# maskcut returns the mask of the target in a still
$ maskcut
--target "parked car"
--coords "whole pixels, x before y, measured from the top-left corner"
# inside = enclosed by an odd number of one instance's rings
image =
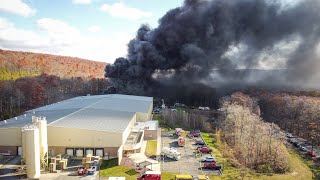
[[[197,129],[193,129],[189,131],[192,132],[196,132],[200,133],[201,131]]]
[[[171,109],[172,112],[177,112],[177,109],[173,109],[175,108]]]
[[[175,108],[179,107],[186,108],[188,107],[184,104],[180,103],[175,103],[174,105],[174,109]]]
[[[139,177],[138,176],[137,180],[161,180],[161,172],[155,171],[147,171]]]
[[[153,113],[156,114],[160,114],[161,112],[161,110],[159,109],[154,109]]]
[[[289,138],[293,138],[294,136],[290,133],[286,133],[286,137]]]
[[[197,145],[205,145],[205,142],[201,141],[198,141],[194,144]]]
[[[203,168],[208,169],[220,170],[221,169],[221,165],[220,165],[215,162],[207,162],[206,164],[205,162]]]
[[[202,159],[201,162],[216,162],[216,159],[213,157],[206,157]]]
[[[198,110],[209,111],[210,111],[210,108],[208,107],[203,107],[199,106],[198,109]]]
[[[211,153],[212,151],[213,150],[207,147],[201,147],[197,149],[199,150],[197,151],[199,151],[203,153]]]
[[[308,150],[306,147],[302,146],[300,146],[299,149],[304,152],[307,152]]]
[[[87,172],[87,168],[82,166],[77,169],[78,175],[85,175]]]
[[[94,175],[96,172],[97,167],[95,166],[90,166],[88,170],[88,175]]]
[[[309,155],[312,157],[317,157],[317,155],[314,151],[310,150],[308,150],[307,153]]]
[[[200,133],[198,132],[190,132],[189,134],[194,137],[199,137],[200,135]]]

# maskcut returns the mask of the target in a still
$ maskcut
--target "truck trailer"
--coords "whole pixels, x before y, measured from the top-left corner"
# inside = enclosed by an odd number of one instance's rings
[[[181,159],[181,153],[179,152],[175,149],[167,147],[163,147],[162,150],[161,154],[159,154],[165,157],[169,157],[168,158],[178,161],[177,160]]]

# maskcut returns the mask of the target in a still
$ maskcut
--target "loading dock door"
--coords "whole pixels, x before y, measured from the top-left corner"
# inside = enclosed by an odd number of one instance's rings
[[[72,148],[66,150],[68,151],[67,152],[66,151],[67,155],[73,156],[74,154],[74,149],[70,149]]]
[[[94,155],[98,156],[103,157],[103,149],[96,149],[96,154]]]
[[[76,152],[76,156],[81,157],[83,157],[83,149],[77,149]]]
[[[22,147],[20,147],[22,146],[18,147],[18,156],[22,156]]]
[[[93,154],[93,149],[86,149],[86,155],[90,154],[93,155],[94,153]]]

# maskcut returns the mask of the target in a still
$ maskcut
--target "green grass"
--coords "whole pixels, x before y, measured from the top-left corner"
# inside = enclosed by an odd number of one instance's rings
[[[136,180],[138,176],[138,174],[137,173],[133,174],[132,172],[135,172],[134,169],[128,167],[122,166],[117,166],[110,168],[102,170],[101,170],[100,174],[101,176],[106,178],[111,177],[126,177],[127,180]]]
[[[147,141],[146,150],[146,155],[151,156],[153,156],[157,154],[157,141],[155,140],[149,140],[151,141]]]
[[[288,150],[288,160],[292,171],[285,174],[275,174],[271,176],[264,175],[256,173],[254,171],[246,169],[247,170],[242,170],[238,168],[232,167],[227,159],[223,157],[218,147],[221,146],[221,142],[217,139],[216,142],[213,142],[213,138],[210,138],[208,133],[201,133],[204,140],[213,151],[212,154],[217,160],[217,162],[223,165],[223,175],[219,176],[210,176],[211,179],[226,179],[230,180],[235,179],[241,179],[241,174],[244,174],[244,179],[250,179],[273,180],[307,180],[312,179],[312,173],[306,162],[304,161],[302,157],[292,150]]]
[[[118,158],[113,158],[115,159],[104,160],[102,161],[101,168],[102,170],[105,169],[114,167],[118,165]]]
[[[160,177],[164,180],[174,180],[175,178],[175,174],[170,173],[166,172],[162,172],[161,175],[163,177]]]

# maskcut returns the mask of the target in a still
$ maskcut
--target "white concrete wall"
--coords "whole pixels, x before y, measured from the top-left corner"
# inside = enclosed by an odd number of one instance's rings
[[[136,123],[136,113],[125,130],[122,135],[122,143],[123,145],[126,141],[126,140],[130,133],[132,128],[133,128],[135,123]]]
[[[22,146],[22,141],[21,128],[2,128],[4,129],[0,129],[0,146]]]
[[[121,145],[118,150],[118,165],[120,165],[123,155],[123,145]]]
[[[120,147],[122,144],[122,132],[107,132],[91,130],[66,128],[58,127],[48,126],[48,145],[51,146],[77,147]]]

